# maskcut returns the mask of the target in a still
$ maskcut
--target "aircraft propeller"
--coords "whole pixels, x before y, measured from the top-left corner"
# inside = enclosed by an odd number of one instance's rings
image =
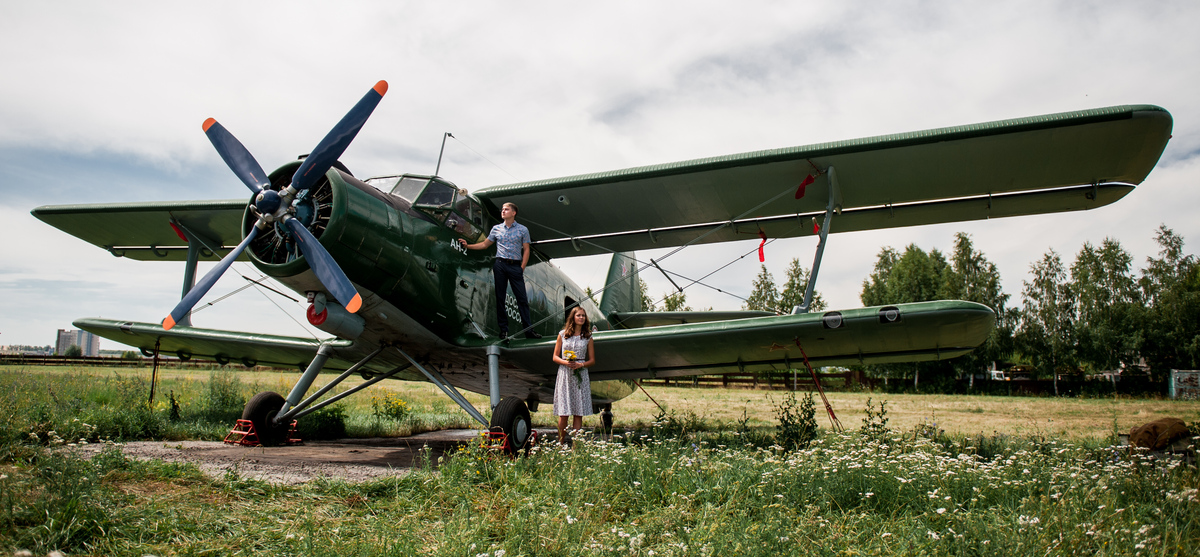
[[[188,292],[162,323],[164,330],[170,330],[191,310],[261,231],[273,222],[282,222],[295,237],[303,254],[317,277],[337,301],[341,302],[348,312],[354,313],[361,307],[362,299],[338,264],[303,224],[294,218],[292,204],[298,194],[314,186],[345,151],[387,91],[387,82],[381,80],[339,121],[304,160],[293,176],[290,185],[278,192],[269,188],[270,183],[261,166],[240,141],[214,119],[208,118],[202,128],[222,158],[238,178],[255,194],[251,209],[259,218],[241,243],[231,251]]]

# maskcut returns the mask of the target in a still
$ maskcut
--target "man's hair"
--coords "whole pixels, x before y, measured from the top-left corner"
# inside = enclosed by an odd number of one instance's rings
[[[516,204],[512,202],[505,202],[507,203],[503,203],[502,207],[506,206],[511,207],[514,213],[519,214],[519,210]]]

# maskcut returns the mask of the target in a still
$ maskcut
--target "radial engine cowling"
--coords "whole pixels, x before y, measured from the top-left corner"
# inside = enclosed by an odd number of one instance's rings
[[[299,194],[293,204],[294,218],[305,226],[337,262],[353,283],[377,293],[393,288],[403,276],[409,264],[408,245],[412,242],[404,235],[404,202],[381,192],[354,177],[339,163],[314,185]],[[295,238],[281,221],[268,226],[245,250],[257,268],[298,292],[327,292],[310,268],[299,248]],[[277,191],[286,188],[301,162],[297,161],[280,167],[270,174],[271,189]],[[248,208],[243,220],[243,237],[259,218]]]

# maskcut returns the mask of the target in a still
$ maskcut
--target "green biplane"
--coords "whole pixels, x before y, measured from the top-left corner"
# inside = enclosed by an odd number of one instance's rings
[[[550,354],[567,309],[581,305],[597,327],[598,362],[591,370],[593,403],[609,426],[612,403],[634,392],[635,379],[785,369],[799,365],[803,350],[814,366],[926,361],[958,357],[981,345],[995,325],[992,309],[965,301],[940,301],[811,313],[808,308],[829,233],[1091,209],[1118,201],[1146,178],[1166,146],[1173,124],[1169,112],[1156,106],[1123,106],[732,155],[485,188],[470,194],[439,176],[407,174],[358,179],[337,161],[387,90],[380,81],[308,156],[266,174],[243,145],[213,119],[203,129],[232,170],[254,192],[251,199],[43,206],[31,211],[40,220],[124,258],[185,262],[183,299],[162,324],[87,318],[74,322],[79,328],[140,349],[233,362],[300,367],[302,372],[290,394],[259,393],[244,410],[266,444],[282,441],[286,423],[383,379],[429,380],[480,423],[504,430],[514,451],[526,445],[531,433],[529,411],[552,399],[556,373]],[[820,236],[804,303],[783,316],[764,312],[644,312],[637,273],[652,263],[637,260],[634,250],[744,240],[748,234],[774,238]],[[191,327],[188,313],[234,260],[245,260],[309,300],[308,321],[333,336],[318,340]],[[499,338],[491,276],[491,251],[465,251],[457,240],[479,241],[498,220],[500,204],[514,201],[534,240],[526,278],[534,327],[546,339]],[[598,304],[552,264],[553,258],[612,253],[612,263]],[[463,398],[458,389],[490,394],[491,421]],[[316,401],[352,373],[369,379],[336,397]],[[343,373],[309,395],[310,388],[322,369]],[[221,263],[196,283],[197,261],[221,259]],[[505,306],[517,321],[511,294]]]

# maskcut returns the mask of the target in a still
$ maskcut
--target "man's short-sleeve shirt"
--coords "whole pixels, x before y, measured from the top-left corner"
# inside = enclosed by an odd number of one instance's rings
[[[493,226],[487,238],[497,245],[497,253],[496,257],[504,259],[513,259],[520,260],[523,256],[523,244],[531,243],[529,229],[515,221],[510,228],[503,223]]]

